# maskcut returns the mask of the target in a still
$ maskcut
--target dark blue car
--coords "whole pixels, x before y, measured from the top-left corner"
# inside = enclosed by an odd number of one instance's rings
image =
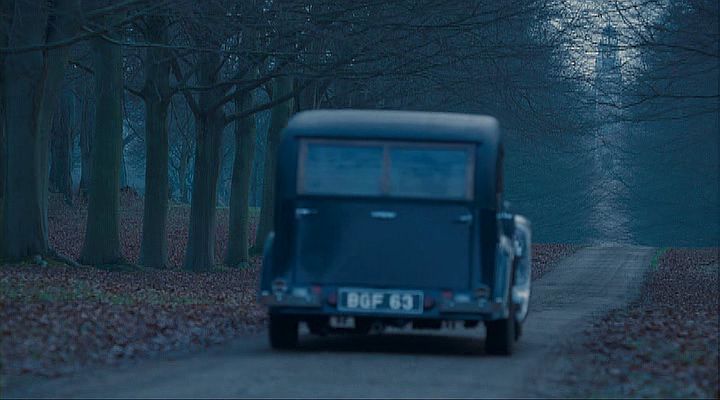
[[[284,132],[278,156],[274,229],[265,248],[259,300],[269,307],[269,336],[273,348],[292,348],[297,344],[299,322],[305,322],[312,334],[349,331],[363,334],[390,326],[410,326],[418,329],[441,328],[446,321],[459,322],[471,329],[483,321],[487,329],[486,351],[493,354],[511,354],[527,312],[530,292],[530,229],[528,221],[503,209],[503,147],[498,123],[493,117],[447,113],[347,110],[306,111],[295,115]]]

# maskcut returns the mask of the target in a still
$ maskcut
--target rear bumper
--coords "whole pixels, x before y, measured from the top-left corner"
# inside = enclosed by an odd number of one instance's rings
[[[508,317],[508,306],[503,302],[494,302],[490,300],[480,299],[464,302],[444,300],[425,308],[421,314],[384,313],[356,311],[351,312],[338,310],[336,306],[324,301],[322,296],[294,296],[288,293],[274,294],[263,292],[259,298],[260,302],[268,307],[271,313],[301,316],[347,316],[377,318],[389,318],[413,320],[418,319],[465,320],[493,320]]]
[[[260,303],[269,307],[297,308],[300,309],[320,309],[323,305],[321,299],[317,296],[297,296],[286,293],[277,293],[273,294],[267,293],[261,293],[259,299]]]
[[[483,299],[472,302],[463,303],[451,302],[444,302],[438,305],[438,310],[440,314],[479,314],[495,316],[499,318],[503,318],[503,312],[506,308],[506,304],[501,302],[500,303],[496,303]]]

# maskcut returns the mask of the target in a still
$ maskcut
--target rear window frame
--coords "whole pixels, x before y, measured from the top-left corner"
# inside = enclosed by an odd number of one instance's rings
[[[412,199],[436,201],[473,201],[475,197],[476,149],[478,143],[472,142],[446,142],[422,141],[375,140],[312,138],[299,138],[299,147],[297,160],[296,193],[301,196],[318,197],[359,198],[382,199]],[[308,153],[308,147],[312,144],[366,147],[373,146],[381,146],[383,155],[380,188],[380,195],[368,195],[333,193],[318,193],[305,191],[305,163]],[[465,168],[465,194],[461,197],[443,197],[400,195],[390,193],[390,170],[391,166],[390,153],[391,148],[411,149],[416,148],[439,149],[458,149],[465,150],[467,158]]]

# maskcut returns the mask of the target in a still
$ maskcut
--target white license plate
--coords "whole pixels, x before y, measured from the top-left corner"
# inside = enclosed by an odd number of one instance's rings
[[[374,289],[352,288],[340,288],[338,291],[338,309],[341,311],[383,313],[416,314],[421,314],[423,311],[423,292],[410,290]]]

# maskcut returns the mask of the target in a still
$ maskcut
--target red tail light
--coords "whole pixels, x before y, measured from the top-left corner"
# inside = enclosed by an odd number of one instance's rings
[[[425,309],[427,309],[432,308],[435,304],[435,300],[431,297],[428,296],[424,298],[423,304]]]
[[[448,290],[447,291],[443,291],[442,294],[443,298],[445,298],[447,300],[451,300],[453,297],[453,292]]]
[[[336,293],[333,292],[328,295],[327,300],[328,304],[333,305],[333,306],[337,304],[337,297]]]
[[[315,285],[317,286],[312,286],[312,288],[311,289],[313,294],[317,296],[321,295],[322,291],[322,288],[323,287]]]

